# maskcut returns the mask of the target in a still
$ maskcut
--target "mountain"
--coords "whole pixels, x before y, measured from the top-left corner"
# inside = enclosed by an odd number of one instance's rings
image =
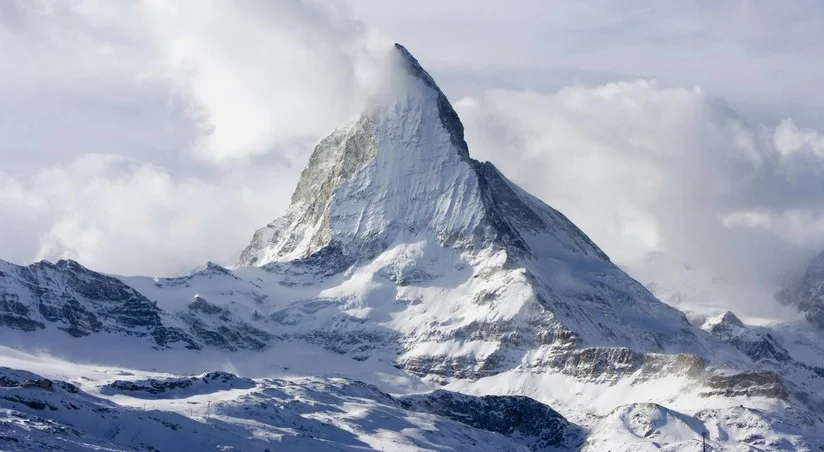
[[[824,379],[814,356],[824,345],[797,329],[773,334],[746,325],[732,315],[691,325],[684,313],[663,303],[623,271],[566,217],[506,179],[491,163],[472,160],[459,117],[433,79],[404,47],[396,45],[392,53],[397,73],[357,120],[326,137],[315,147],[284,215],[256,232],[233,269],[212,264],[181,278],[107,276],[71,261],[20,266],[0,263],[0,362],[14,372],[32,371],[37,375],[7,378],[0,422],[13,438],[39,428],[74,429],[101,447],[141,448],[172,444],[178,436],[120,406],[150,403],[173,432],[203,429],[219,441],[186,447],[265,449],[267,441],[286,447],[356,449],[383,447],[524,450],[633,450],[671,439],[687,450],[704,431],[713,447],[808,450],[822,440]],[[108,429],[63,415],[60,406],[82,405],[53,386],[48,394],[27,392],[44,378],[72,383],[92,412],[103,406]],[[140,442],[113,432],[121,422],[148,434]],[[209,420],[189,409],[204,404],[217,410]],[[738,419],[759,423],[749,433]],[[60,409],[36,410],[20,400],[42,406]],[[70,449],[78,444],[49,444]]]
[[[292,203],[284,216],[256,232],[249,246],[243,251],[239,265],[257,265],[275,272],[281,263],[302,260],[325,261],[326,268],[316,270],[325,275],[347,270],[390,282],[398,300],[408,292],[416,302],[414,306],[397,313],[396,318],[407,314],[424,327],[415,329],[410,317],[400,333],[419,342],[432,342],[432,326],[444,323],[439,310],[456,314],[437,333],[438,338],[476,335],[489,347],[491,334],[498,343],[480,362],[476,353],[440,358],[469,360],[489,371],[512,364],[509,350],[534,349],[554,344],[633,348],[641,352],[675,351],[706,355],[706,346],[680,313],[661,303],[618,268],[590,239],[564,216],[507,180],[492,164],[471,160],[459,118],[440,89],[404,47],[397,45],[397,55],[405,72],[401,84],[406,88],[362,116],[353,126],[335,132],[316,147],[293,195]],[[434,362],[426,366],[451,367],[449,362]],[[513,339],[501,341],[500,332],[501,327]],[[470,299],[473,313],[465,312]]]
[[[781,291],[777,296],[782,301],[787,304],[796,306],[805,316],[807,320],[821,330],[824,331],[824,251],[810,262],[804,275],[796,284],[790,286]]]

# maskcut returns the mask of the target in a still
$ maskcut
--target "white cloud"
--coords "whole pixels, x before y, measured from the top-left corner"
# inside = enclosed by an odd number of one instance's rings
[[[650,81],[641,81],[570,87],[549,94],[521,91],[496,91],[455,103],[467,127],[470,152],[477,158],[491,160],[513,179],[570,217],[619,263],[632,263],[655,251],[664,251],[685,262],[697,263],[716,273],[749,282],[763,280],[772,285],[787,271],[787,261],[803,262],[807,254],[824,246],[824,206],[819,203],[824,161],[812,154],[789,154],[778,144],[790,142],[793,148],[815,148],[819,134],[813,130],[797,131],[789,120],[774,128],[745,120],[722,102],[700,90],[669,87]]]
[[[824,52],[824,5],[818,0],[800,0],[786,2],[727,0],[717,1],[690,0],[672,1],[648,0],[619,1],[611,0],[520,0],[517,7],[507,7],[494,0],[397,0],[390,2],[376,2],[372,0],[346,0],[358,15],[370,24],[392,33],[394,38],[408,44],[436,72],[450,73],[448,91],[454,94],[469,80],[481,78],[493,87],[502,88],[523,83],[528,90],[540,88],[555,75],[562,74],[567,81],[595,78],[600,82],[652,77],[672,85],[688,86],[699,85],[712,94],[728,99],[739,111],[748,110],[762,119],[802,115],[810,121],[822,119],[819,106],[824,102],[824,91],[819,89],[824,65],[820,57]]]
[[[816,130],[808,128],[803,130],[798,127],[791,119],[785,119],[776,127],[774,135],[774,144],[777,151],[783,155],[786,156],[799,151],[806,150],[819,156],[824,156],[824,136]]]
[[[150,1],[140,12],[159,58],[158,75],[171,79],[177,90],[191,102],[191,113],[199,125],[200,133],[196,149],[207,158],[215,161],[263,154],[296,138],[314,137],[340,124],[359,112],[369,91],[373,67],[377,65],[374,47],[380,40],[369,35],[363,25],[353,20],[340,19],[319,5],[293,1],[244,0],[240,6],[237,2],[186,0],[173,3]]]
[[[32,119],[91,149],[75,151],[109,153],[116,146],[132,148],[136,156],[159,154],[158,145],[179,152],[189,147],[199,157],[214,164],[263,155],[320,136],[358,113],[383,70],[383,58],[390,43],[330,6],[295,0],[241,0],[234,2],[207,0],[112,2],[94,0],[35,0],[4,4],[0,32],[0,47],[4,54],[0,93],[4,95],[4,111],[26,110],[33,118],[13,119],[7,129],[21,128],[28,133],[15,133],[18,148],[35,148],[39,152],[53,142],[28,129]],[[105,150],[71,132],[78,129],[91,135],[93,129],[80,119],[96,122],[95,134],[107,140]],[[143,140],[164,140],[153,147],[117,139],[139,135],[131,130],[140,130]]]
[[[769,228],[772,223],[772,217],[768,212],[760,211],[745,211],[732,212],[722,217],[721,221],[725,228],[731,229],[742,228],[755,228],[762,227]]]
[[[108,272],[164,274],[184,271],[209,260],[231,265],[254,231],[284,210],[300,170],[316,140],[360,111],[361,104],[383,74],[386,43],[359,23],[328,6],[296,0],[174,1],[111,2],[98,0],[29,0],[0,3],[0,135],[0,258],[26,264],[36,259],[75,258],[88,265]]]
[[[210,183],[197,179],[177,180],[164,169],[117,156],[89,154],[65,166],[42,170],[22,181],[0,175],[0,209],[3,213],[2,235],[15,238],[5,246],[4,258],[24,262],[32,258],[52,260],[71,257],[93,268],[115,273],[159,275],[184,272],[208,260],[232,265],[251,235],[250,224],[264,224],[270,220],[273,212],[283,210],[296,178],[293,171],[284,173],[276,168],[262,168],[257,171],[245,170],[240,177],[228,175],[219,183]]]

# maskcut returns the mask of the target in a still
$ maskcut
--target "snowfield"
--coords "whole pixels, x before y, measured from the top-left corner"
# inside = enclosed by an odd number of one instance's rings
[[[342,378],[261,379],[239,389],[222,384],[207,383],[207,377],[196,378],[195,391],[173,390],[174,394],[155,393],[150,399],[129,390],[108,400],[103,395],[117,393],[118,380],[103,384],[84,375],[75,378],[76,384],[58,380],[43,380],[41,375],[0,367],[0,445],[6,450],[79,450],[92,449],[115,450],[384,450],[459,449],[521,451],[530,449],[523,444],[547,444],[543,437],[530,438],[531,429],[521,434],[517,422],[509,436],[428,413],[425,406],[409,410],[404,403],[370,385]],[[149,379],[139,381],[138,386],[154,383],[157,388],[182,379]],[[97,368],[98,372],[126,375],[131,371]],[[49,382],[42,388],[32,382]]]

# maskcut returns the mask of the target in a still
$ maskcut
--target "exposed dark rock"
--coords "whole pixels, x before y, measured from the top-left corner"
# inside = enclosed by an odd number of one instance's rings
[[[485,236],[493,235],[493,240],[508,249],[512,249],[527,253],[529,249],[518,231],[544,232],[568,234],[576,246],[568,247],[569,251],[585,254],[593,253],[607,263],[610,259],[579,229],[561,213],[519,189],[501,174],[492,163],[472,161],[477,175],[487,216],[486,231],[476,231],[476,235]],[[552,212],[552,217],[537,215],[535,207],[529,204],[539,204],[541,209]]]
[[[759,396],[786,400],[789,396],[788,390],[780,376],[773,372],[765,371],[760,372],[748,372],[729,375],[713,375],[707,380],[706,387],[710,389],[702,394],[706,396],[719,395],[727,397],[737,397],[744,396],[748,397]]]
[[[430,281],[437,278],[437,274],[436,276],[417,266],[386,266],[378,270],[377,274],[388,279],[399,286],[405,286],[417,284]]]
[[[730,339],[729,343],[742,351],[755,361],[768,359],[780,362],[790,362],[792,359],[788,351],[769,333],[760,333],[752,335],[740,335]]]
[[[632,351],[626,348],[609,348],[592,347],[563,351],[552,355],[547,365],[550,369],[556,369],[567,374],[584,378],[591,378],[601,376],[611,377],[628,375],[639,369],[643,362],[643,355]]]
[[[442,390],[438,390],[431,393],[399,397],[400,404],[406,409],[425,412],[445,417],[479,429],[491,431],[516,438],[534,450],[544,450],[548,448],[563,448],[571,445],[581,438],[579,429],[550,407],[525,396],[474,396]]]
[[[4,326],[13,329],[25,331],[34,331],[45,328],[45,324],[41,322],[22,316],[5,313],[0,313],[0,326]]]
[[[805,316],[808,321],[819,329],[824,330],[824,251],[815,258],[810,263],[803,277],[795,284],[785,288],[776,295],[776,298],[783,303],[796,306]]]
[[[127,393],[135,397],[164,394],[175,391],[187,396],[197,394],[205,394],[228,389],[249,389],[255,387],[256,383],[248,378],[243,378],[227,372],[217,371],[198,376],[160,379],[128,380],[117,380],[102,387],[103,392],[108,394],[119,393]],[[166,395],[172,398],[173,395]]]
[[[224,313],[226,310],[226,308],[210,303],[203,298],[199,296],[195,296],[192,302],[189,303],[188,307],[190,310],[200,312],[209,315],[214,315]]]
[[[152,337],[157,345],[161,347],[167,347],[173,344],[182,343],[186,349],[198,350],[201,348],[190,335],[177,328],[173,328],[162,326],[158,326],[152,332]]]
[[[387,330],[359,330],[345,331],[326,329],[316,329],[308,332],[296,334],[292,337],[311,343],[319,345],[328,350],[343,355],[347,355],[358,360],[364,360],[368,358],[373,350],[381,348],[397,348],[397,341],[398,335],[394,332]]]
[[[414,375],[423,376],[431,376],[443,378],[457,378],[474,380],[499,373],[501,369],[497,369],[497,362],[494,354],[482,359],[466,356],[455,357],[443,355],[430,355],[406,357],[397,361],[396,366]]]
[[[355,259],[345,254],[342,246],[337,241],[333,241],[307,257],[294,260],[288,263],[274,262],[267,264],[263,267],[270,272],[281,273],[287,276],[298,278],[307,276],[311,277],[310,282],[303,282],[306,284],[337,274],[345,270],[355,263]],[[280,283],[284,285],[295,285],[287,280]]]
[[[755,361],[770,360],[783,363],[790,362],[792,359],[789,353],[770,333],[746,326],[732,312],[728,311],[721,315],[707,319],[701,327],[707,332],[739,349]]]
[[[81,337],[100,332],[117,333],[153,339],[158,346],[164,347],[179,343],[190,348],[197,346],[184,331],[163,325],[162,312],[155,303],[118,279],[89,270],[74,261],[62,260],[54,264],[43,261],[24,268],[3,262],[4,271],[0,271],[0,326],[27,331],[44,329],[49,322],[73,337]],[[30,300],[26,305],[19,300]]]
[[[207,345],[228,350],[249,349],[256,350],[265,347],[271,338],[270,334],[254,327],[245,322],[226,318],[219,319],[213,323],[205,321],[198,317],[190,315],[185,315],[181,318],[189,325],[193,334]]]
[[[2,399],[14,403],[18,403],[26,406],[32,409],[37,410],[44,410],[48,408],[53,411],[59,409],[56,407],[46,402],[40,400],[32,399],[25,398],[17,395],[4,395],[0,397]]]
[[[25,388],[37,388],[51,391],[53,388],[53,381],[46,379],[34,379],[30,380],[27,380],[20,382],[19,386]]]

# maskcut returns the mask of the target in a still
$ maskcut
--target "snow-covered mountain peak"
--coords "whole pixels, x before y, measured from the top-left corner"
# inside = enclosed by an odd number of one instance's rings
[[[349,262],[370,259],[393,244],[433,240],[447,248],[480,250],[495,245],[514,253],[555,250],[564,253],[570,252],[606,261],[607,257],[579,230],[560,214],[526,193],[503,177],[493,165],[472,160],[465,141],[463,127],[457,114],[432,78],[403,46],[396,44],[397,63],[402,70],[391,95],[380,95],[354,124],[335,131],[317,145],[293,195],[291,204],[285,215],[257,232],[239,259],[240,266],[255,266],[304,258],[326,247],[335,246]],[[530,235],[551,234],[558,243],[547,248],[547,241],[542,239],[538,250],[530,250]]]
[[[242,253],[239,265],[262,265],[274,261],[286,261],[307,256],[334,242],[355,242],[356,235],[362,239],[357,245],[369,254],[369,247],[381,247],[380,241],[389,239],[384,232],[393,227],[413,228],[427,219],[420,218],[415,200],[426,197],[426,203],[434,205],[440,194],[444,205],[452,200],[447,191],[462,188],[457,186],[471,181],[467,147],[463,137],[463,126],[443,93],[432,78],[403,46],[396,44],[392,59],[396,70],[389,89],[379,90],[367,109],[354,124],[335,131],[317,145],[293,195],[291,205],[284,216],[256,233],[252,242]]]
[[[433,325],[422,323],[424,318],[440,324],[451,317],[445,336],[482,335],[476,330],[510,330],[512,335],[493,334],[496,349],[511,336],[526,335],[515,341],[522,347],[554,344],[554,337],[565,344],[624,347],[640,352],[672,350],[704,355],[707,347],[681,313],[664,305],[612,263],[606,255],[566,217],[506,179],[491,163],[481,163],[470,158],[459,117],[433,79],[403,46],[396,46],[400,72],[393,95],[380,96],[354,124],[335,131],[316,146],[285,215],[258,231],[240,257],[240,267],[262,266],[272,271],[291,271],[296,264],[318,275],[346,274],[348,289],[335,289],[335,296],[358,300],[354,303],[375,318],[392,317],[406,335],[429,336]],[[365,295],[355,281],[387,278],[394,285],[454,288],[454,299],[440,301],[437,306],[412,306],[403,312],[389,314],[384,295],[378,298]],[[475,363],[494,358],[500,366],[517,361],[515,356],[488,357],[466,348],[463,358]],[[429,299],[423,292],[407,295],[390,286],[394,299]],[[409,366],[424,369],[416,354]],[[399,323],[404,316],[415,316],[417,322]]]
[[[727,330],[731,328],[743,328],[744,326],[743,322],[731,311],[725,311],[724,313],[707,318],[707,319],[702,326],[702,329],[716,331]]]
[[[401,65],[405,69],[406,73],[419,80],[426,86],[437,93],[436,101],[440,120],[443,127],[450,135],[453,145],[464,155],[468,157],[469,153],[468,147],[464,135],[464,127],[457,114],[445,95],[440,89],[429,73],[422,67],[418,61],[403,45],[396,42],[394,46],[401,60]]]

